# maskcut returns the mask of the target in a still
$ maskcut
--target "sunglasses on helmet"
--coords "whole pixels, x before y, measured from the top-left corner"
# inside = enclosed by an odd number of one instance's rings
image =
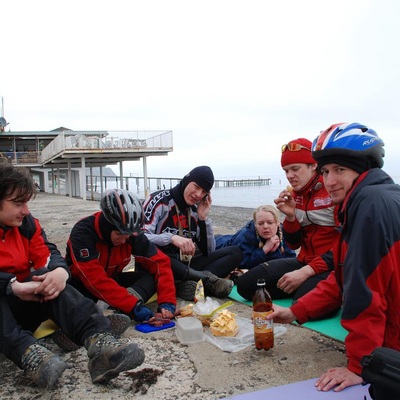
[[[305,149],[309,151],[311,151],[310,149],[300,144],[296,143],[290,143],[282,145],[281,150],[282,154],[283,153],[287,150],[293,152],[300,151],[301,149]]]

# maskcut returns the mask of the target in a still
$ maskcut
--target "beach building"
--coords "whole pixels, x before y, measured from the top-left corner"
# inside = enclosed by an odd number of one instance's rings
[[[147,182],[147,158],[151,156],[164,156],[173,150],[173,135],[171,130],[162,131],[158,130],[150,131],[112,131],[106,130],[98,131],[76,131],[63,127],[58,128],[51,131],[5,131],[6,123],[4,119],[0,133],[0,158],[15,165],[28,168],[37,179],[37,183],[40,190],[61,194],[60,189],[63,183],[66,196],[77,197],[87,200],[88,187],[87,182],[93,182],[93,168],[97,168],[97,173],[100,177],[100,193],[103,194],[103,172],[110,173],[109,169],[105,169],[107,165],[119,165],[120,181],[121,189],[123,184],[123,161],[142,161],[144,181]]]

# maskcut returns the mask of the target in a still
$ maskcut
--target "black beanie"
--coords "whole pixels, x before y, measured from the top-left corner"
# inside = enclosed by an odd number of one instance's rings
[[[214,183],[214,176],[212,171],[210,167],[206,166],[198,166],[185,175],[181,182],[182,189],[185,189],[187,185],[191,182],[195,182],[199,186],[206,192],[210,192],[211,189]]]
[[[318,158],[318,171],[325,165],[331,163],[340,165],[351,169],[360,174],[372,168],[371,158],[365,157],[353,157],[341,155],[332,155]]]

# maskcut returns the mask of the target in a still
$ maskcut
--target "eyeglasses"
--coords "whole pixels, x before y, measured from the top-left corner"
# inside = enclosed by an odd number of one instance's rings
[[[305,149],[309,151],[311,151],[310,149],[300,144],[296,143],[290,143],[282,145],[281,150],[282,154],[283,153],[287,150],[291,151],[292,152],[300,151],[301,149]]]

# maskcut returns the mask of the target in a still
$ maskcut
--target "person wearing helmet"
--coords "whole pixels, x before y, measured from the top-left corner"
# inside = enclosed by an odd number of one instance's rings
[[[177,296],[185,300],[193,301],[197,283],[201,278],[206,295],[222,298],[229,296],[234,283],[229,279],[225,279],[231,271],[240,266],[242,255],[241,250],[237,247],[232,246],[216,250],[212,222],[208,217],[212,203],[211,190],[214,183],[214,174],[209,166],[198,166],[185,175],[181,181],[170,190],[159,190],[151,194],[144,203],[144,229],[148,238],[170,257],[177,290]]]
[[[150,242],[142,232],[143,214],[143,209],[139,199],[135,195],[128,191],[120,189],[106,191],[100,202],[101,211],[82,219],[76,223],[72,230],[67,244],[66,259],[72,274],[71,284],[87,297],[105,302],[110,306],[129,316],[137,322],[147,321],[154,316],[153,312],[144,304],[157,292],[158,310],[164,318],[173,318],[176,306],[175,287],[169,258]],[[133,255],[135,264],[133,268],[128,268]]]
[[[362,369],[360,362],[363,356],[368,355],[376,348],[381,346],[400,350],[400,314],[398,310],[400,301],[400,187],[382,170],[384,153],[382,140],[375,131],[359,123],[340,123],[331,126],[320,134],[313,142],[313,155],[323,176],[326,187],[333,201],[339,208],[338,220],[339,224],[333,244],[334,270],[327,279],[319,283],[315,289],[301,298],[289,308],[284,308],[274,305],[274,311],[271,315],[275,322],[288,323],[296,320],[301,324],[327,310],[342,306],[341,324],[349,332],[345,340],[346,352],[348,360],[347,366],[331,368],[316,381],[317,390],[327,391],[331,389],[340,391],[349,386],[363,383],[361,375]]]
[[[323,183],[322,177],[317,170],[317,165],[311,153],[312,142],[304,138],[298,138],[283,145],[281,151],[281,165],[285,173],[290,186],[284,189],[275,200],[276,207],[284,214],[283,227],[283,235],[286,243],[292,250],[298,250],[297,258],[282,258],[261,263],[240,277],[237,281],[237,289],[239,294],[250,301],[257,289],[257,280],[262,277],[265,281],[267,289],[273,299],[292,298],[294,302],[317,285],[319,281],[326,279],[333,267],[331,248],[336,223],[334,215],[335,207]]]

